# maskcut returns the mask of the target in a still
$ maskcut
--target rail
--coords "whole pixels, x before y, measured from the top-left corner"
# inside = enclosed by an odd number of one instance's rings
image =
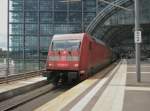
[[[43,70],[34,71],[23,73],[18,74],[14,75],[12,75],[5,77],[0,77],[0,84],[14,81],[18,80],[25,79],[33,77],[42,75],[43,72],[45,72],[45,69],[41,69]]]
[[[40,82],[32,84],[33,85],[30,85],[13,90],[15,91],[10,91],[8,92],[8,97],[7,95],[7,91],[6,94],[2,94],[4,95],[4,98],[1,99],[0,104],[0,111],[9,111],[14,109],[28,102],[41,96],[47,94],[45,93],[50,93],[52,91],[56,92],[54,91],[57,90],[52,84],[48,84],[44,81],[40,81]],[[12,97],[9,97],[9,95],[11,95],[14,94]]]

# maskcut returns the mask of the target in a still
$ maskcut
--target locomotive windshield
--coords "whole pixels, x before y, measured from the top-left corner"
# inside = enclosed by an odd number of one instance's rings
[[[65,50],[79,50],[81,41],[79,40],[54,40],[52,43],[51,51],[52,50],[56,51]]]

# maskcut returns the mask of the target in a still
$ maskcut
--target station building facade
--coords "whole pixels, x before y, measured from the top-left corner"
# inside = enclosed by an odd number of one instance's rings
[[[108,4],[99,0],[9,0],[9,5],[8,3],[9,9],[9,43],[9,47],[11,52],[11,56],[14,58],[19,59],[33,59],[41,61],[41,60],[45,60],[50,42],[54,34],[75,33],[85,32],[86,28],[99,12],[103,10]],[[121,10],[112,16],[106,21],[104,25],[126,25],[130,24],[133,25],[134,23],[134,6],[132,5],[128,7],[132,10],[130,11]],[[142,24],[146,24],[150,23],[150,9],[149,4],[150,6],[150,1],[148,0],[141,0],[141,4],[140,2],[141,8],[140,8],[142,19],[141,17],[141,22]],[[116,1],[114,0],[106,0],[110,2]]]

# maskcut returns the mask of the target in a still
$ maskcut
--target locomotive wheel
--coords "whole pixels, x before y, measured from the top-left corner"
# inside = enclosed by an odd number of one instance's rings
[[[68,82],[68,73],[64,73],[61,78],[62,80],[62,85],[66,85]]]
[[[54,76],[52,80],[52,84],[55,86],[58,86],[58,84],[60,77],[57,73],[56,76]]]
[[[50,82],[51,82],[51,81],[53,77],[53,75],[52,74],[48,74],[47,77],[47,81]]]
[[[85,72],[85,74],[79,74],[79,81],[82,81],[88,78],[88,76]]]
[[[47,81],[49,82],[53,82],[54,78],[55,78],[56,74],[55,72],[50,72],[52,73],[47,74]]]

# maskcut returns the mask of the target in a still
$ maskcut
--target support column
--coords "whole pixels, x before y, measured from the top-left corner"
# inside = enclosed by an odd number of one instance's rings
[[[23,63],[25,60],[25,0],[23,0]]]
[[[6,80],[9,74],[9,51],[10,53],[9,46],[10,48],[9,41],[9,0],[7,0],[8,5],[7,8],[8,9],[7,14],[7,65],[6,78]]]
[[[38,35],[37,33],[38,39],[38,44],[37,42],[38,46],[38,61],[39,71],[40,69],[40,0],[38,0]]]
[[[81,26],[82,30],[81,28],[82,32],[84,32],[84,0],[80,1],[82,2],[82,21]]]
[[[140,60],[141,55],[140,48],[140,43],[136,43],[135,45],[136,53],[136,67],[137,81],[140,82],[141,82],[141,73]],[[139,11],[140,13],[139,6],[139,0],[135,0],[135,31],[140,31],[140,27],[139,18]]]
[[[96,0],[96,16],[98,13],[98,1],[100,0]]]

